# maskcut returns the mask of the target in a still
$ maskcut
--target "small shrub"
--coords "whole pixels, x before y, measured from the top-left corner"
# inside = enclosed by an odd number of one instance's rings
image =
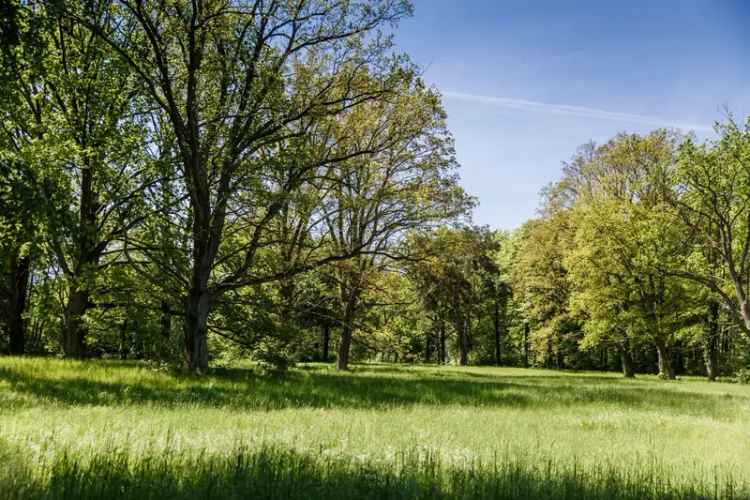
[[[295,365],[297,357],[295,350],[292,345],[283,338],[275,337],[266,337],[259,341],[253,352],[253,357],[259,364],[263,371],[270,374],[279,374],[283,373]]]
[[[740,384],[750,385],[750,369],[746,368],[740,368],[735,374],[735,381]]]

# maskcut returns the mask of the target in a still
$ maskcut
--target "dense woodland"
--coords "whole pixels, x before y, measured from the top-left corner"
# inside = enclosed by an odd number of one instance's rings
[[[715,139],[707,141],[666,129],[644,135],[620,134],[604,144],[583,144],[543,193],[539,216],[511,232],[472,225],[470,214],[476,201],[460,187],[455,152],[438,91],[422,82],[419,68],[391,42],[398,21],[412,12],[407,0],[203,0],[164,2],[136,0],[39,1],[14,0],[2,2],[0,60],[0,351],[13,354],[110,357],[179,364],[196,373],[236,359],[254,359],[272,371],[303,361],[331,361],[344,370],[357,361],[481,364],[607,370],[636,374],[731,376],[750,366],[750,127],[728,113],[717,122]]]

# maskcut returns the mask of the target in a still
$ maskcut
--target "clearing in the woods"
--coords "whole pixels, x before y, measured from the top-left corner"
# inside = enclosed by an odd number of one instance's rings
[[[265,376],[250,365],[218,369],[200,378],[130,362],[0,358],[0,498],[363,498],[584,498],[745,497],[748,493],[746,478],[750,477],[750,387],[691,378],[665,382],[648,375],[629,381],[615,374],[484,367],[469,368],[363,364],[344,374],[322,364],[302,365],[281,376]]]

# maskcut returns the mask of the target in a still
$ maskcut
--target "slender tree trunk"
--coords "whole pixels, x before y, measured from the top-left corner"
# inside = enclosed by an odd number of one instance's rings
[[[426,337],[425,348],[425,363],[430,363],[431,358],[432,344],[432,337],[429,333]]]
[[[468,353],[469,349],[468,330],[468,326],[465,320],[457,323],[457,330],[459,335],[458,342],[458,366],[464,366],[468,365]]]
[[[715,381],[719,374],[718,352],[719,326],[718,322],[719,318],[719,305],[717,301],[713,300],[709,302],[703,341],[704,355],[708,381]]]
[[[351,291],[344,306],[344,315],[342,325],[342,331],[338,349],[337,364],[337,369],[342,370],[347,370],[349,366],[349,361],[355,315],[355,311],[358,299],[357,292]]]
[[[446,362],[446,339],[445,324],[443,320],[439,320],[439,344],[440,342],[439,351],[439,358],[440,356],[439,362],[444,365]]]
[[[329,358],[330,333],[331,328],[329,324],[325,324],[323,327],[322,351],[322,361],[327,362]]]
[[[659,377],[664,379],[673,380],[675,379],[675,374],[671,360],[671,355],[667,346],[663,340],[657,340],[655,343],[656,345],[658,356]]]
[[[524,324],[523,347],[524,363],[524,367],[529,367],[528,356],[528,349],[529,351],[528,340],[530,327],[528,321],[525,321]]]
[[[496,366],[501,366],[501,339],[500,316],[500,310],[499,297],[496,296],[494,302],[493,321],[495,341],[495,362]]]
[[[22,355],[25,351],[25,329],[24,314],[27,306],[28,288],[30,274],[31,260],[28,255],[21,257],[17,253],[11,258],[10,293],[8,307],[8,312],[9,352],[14,355]]]
[[[121,326],[120,331],[120,360],[127,360],[128,345],[127,338],[128,320],[129,319],[125,318]]]

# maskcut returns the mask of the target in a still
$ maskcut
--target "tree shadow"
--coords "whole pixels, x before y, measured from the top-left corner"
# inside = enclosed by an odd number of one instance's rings
[[[467,377],[467,372],[447,370],[438,377],[431,372],[383,366],[373,367],[368,365],[343,373],[323,367],[305,370],[293,370],[281,377],[262,376],[250,369],[228,368],[216,370],[204,377],[163,373],[148,374],[129,382],[125,376],[134,365],[99,362],[107,368],[107,379],[103,380],[94,376],[77,376],[73,370],[65,374],[32,372],[11,367],[0,367],[0,380],[9,384],[8,388],[0,391],[0,405],[8,408],[31,407],[47,403],[65,406],[150,406],[169,407],[189,406],[251,410],[272,410],[290,408],[328,408],[381,409],[415,406],[463,406],[467,407],[537,409],[551,410],[564,407],[606,406],[610,408],[667,409],[678,410],[682,414],[719,417],[730,415],[735,404],[746,404],[748,398],[735,395],[731,401],[720,395],[671,390],[653,381],[628,381],[611,377],[559,375],[509,376],[487,374],[480,377]]]

